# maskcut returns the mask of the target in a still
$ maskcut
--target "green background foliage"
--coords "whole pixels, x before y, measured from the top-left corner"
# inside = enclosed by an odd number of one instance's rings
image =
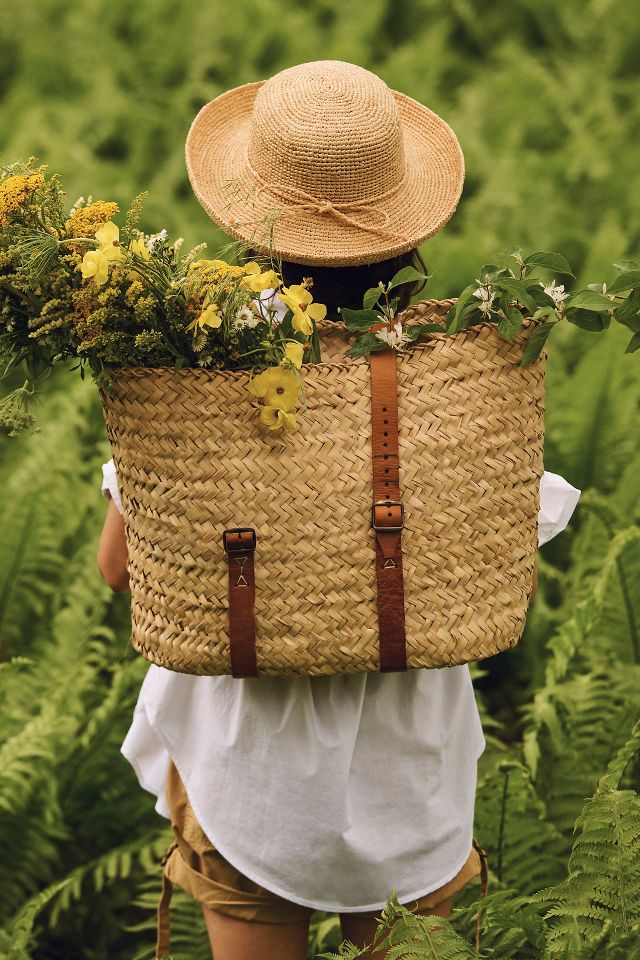
[[[202,104],[226,89],[308,59],[337,58],[359,63],[444,116],[457,133],[467,160],[465,190],[458,210],[446,228],[422,248],[432,274],[429,296],[455,296],[483,263],[512,248],[562,251],[577,269],[576,285],[613,278],[612,261],[639,256],[640,175],[634,147],[640,115],[637,56],[640,25],[634,0],[495,0],[309,0],[305,5],[263,0],[235,4],[113,0],[108,4],[5,0],[0,9],[0,147],[3,161],[34,154],[63,176],[72,203],[79,194],[118,201],[123,209],[143,188],[151,191],[141,226],[215,246],[224,239],[193,198],[184,167],[183,146],[190,122]],[[480,760],[475,833],[489,855],[490,893],[483,914],[482,955],[507,960],[640,957],[640,808],[638,799],[640,688],[640,445],[636,428],[640,393],[634,359],[623,353],[628,333],[614,328],[602,336],[567,327],[553,336],[547,369],[545,465],[584,491],[568,530],[539,552],[540,587],[519,646],[472,668],[489,747]],[[160,858],[172,836],[119,751],[147,665],[128,645],[128,595],[113,595],[97,573],[95,559],[106,503],[100,496],[101,465],[110,455],[95,387],[63,369],[49,377],[38,409],[42,431],[0,441],[0,857],[0,956],[12,960],[125,960],[151,958]],[[452,928],[432,934],[437,956],[469,956],[479,887],[475,880],[457,897]],[[176,955],[192,959],[209,956],[199,908],[178,891],[172,909]],[[335,947],[340,940],[334,919],[317,916],[312,932],[310,953]],[[427,956],[427,933],[401,916],[397,928],[418,938],[415,956]]]

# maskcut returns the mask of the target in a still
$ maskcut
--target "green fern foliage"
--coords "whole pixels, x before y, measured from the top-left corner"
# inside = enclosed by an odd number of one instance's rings
[[[181,144],[196,110],[225,89],[319,56],[350,60],[375,70],[386,82],[435,108],[459,134],[465,155],[465,189],[452,224],[429,239],[422,251],[432,273],[426,295],[446,298],[483,263],[521,243],[529,249],[562,250],[578,268],[577,284],[602,273],[614,259],[637,258],[640,175],[633,144],[640,118],[637,57],[640,23],[634,1],[567,0],[561,4],[470,0],[309,0],[304,4],[259,0],[234,5],[112,0],[97,13],[62,1],[6,0],[0,8],[0,139],[5,157],[36,154],[70,184],[70,201],[90,190],[117,203],[150,188],[139,218],[142,229],[184,235],[187,248],[205,236],[212,251],[223,238],[189,189]],[[456,894],[451,917],[418,917],[392,895],[381,917],[375,944],[393,960],[640,960],[640,733],[640,386],[622,329],[600,338],[570,327],[554,336],[546,371],[544,465],[583,491],[568,529],[538,552],[539,588],[518,646],[471,668],[488,747],[479,759],[474,834],[488,855],[489,888],[483,899],[478,876]],[[120,752],[148,664],[130,648],[129,596],[113,594],[96,570],[97,547],[107,506],[100,494],[101,464],[111,456],[95,387],[62,367],[48,378],[36,400],[39,431],[0,439],[0,950],[0,960],[153,960],[162,857],[172,831]],[[170,905],[174,958],[208,960],[211,953],[200,906],[178,889]],[[308,957],[365,958],[364,946],[343,942],[338,917],[319,913],[312,918]],[[24,382],[16,370],[0,386],[0,399]]]

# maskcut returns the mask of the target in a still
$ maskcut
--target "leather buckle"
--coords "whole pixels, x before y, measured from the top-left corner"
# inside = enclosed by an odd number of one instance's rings
[[[255,530],[252,528],[231,528],[223,531],[223,544],[225,551],[234,553],[241,552],[250,552],[255,550],[257,539]],[[246,537],[241,536],[244,534],[251,534],[251,539],[249,543],[246,542]],[[236,539],[229,541],[228,536],[235,535]]]
[[[403,503],[399,500],[386,499],[377,501],[372,504],[371,511],[371,524],[375,531],[379,530],[392,532],[396,532],[403,529],[404,519],[404,508]],[[392,506],[400,506],[400,525],[376,524],[376,507],[389,507]]]

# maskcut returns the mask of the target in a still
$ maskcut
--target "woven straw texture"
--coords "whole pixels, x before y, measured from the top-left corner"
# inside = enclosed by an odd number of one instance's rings
[[[458,140],[449,125],[433,111],[404,94],[391,90],[379,77],[358,65],[325,59],[288,68],[263,81],[245,84],[226,92],[202,107],[192,123],[185,144],[186,166],[195,195],[206,211],[231,237],[248,242],[254,249],[303,264],[333,266],[376,262],[412,249],[442,228],[456,209],[464,179],[464,159]]]
[[[228,636],[227,563],[221,536],[226,527],[255,527],[257,658],[260,676],[321,675],[379,670],[374,533],[370,526],[371,484],[369,360],[343,357],[351,339],[340,324],[320,324],[324,363],[303,366],[307,410],[299,411],[300,430],[282,437],[265,434],[257,425],[258,402],[247,392],[248,373],[164,368],[114,368],[115,396],[101,393],[108,436],[120,481],[129,558],[133,647],[152,662],[180,672],[215,675],[231,673]],[[400,480],[406,523],[402,537],[408,667],[440,667],[484,658],[518,643],[525,622],[536,550],[539,485],[543,470],[544,352],[531,366],[519,367],[522,337],[535,321],[528,319],[512,344],[502,340],[493,326],[484,322],[450,338],[438,333],[398,358]],[[406,321],[443,318],[453,301],[425,301],[405,312]]]

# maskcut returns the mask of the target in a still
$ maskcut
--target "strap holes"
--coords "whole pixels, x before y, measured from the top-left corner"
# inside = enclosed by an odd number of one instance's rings
[[[384,434],[384,436],[388,436],[388,432],[385,431]]]

